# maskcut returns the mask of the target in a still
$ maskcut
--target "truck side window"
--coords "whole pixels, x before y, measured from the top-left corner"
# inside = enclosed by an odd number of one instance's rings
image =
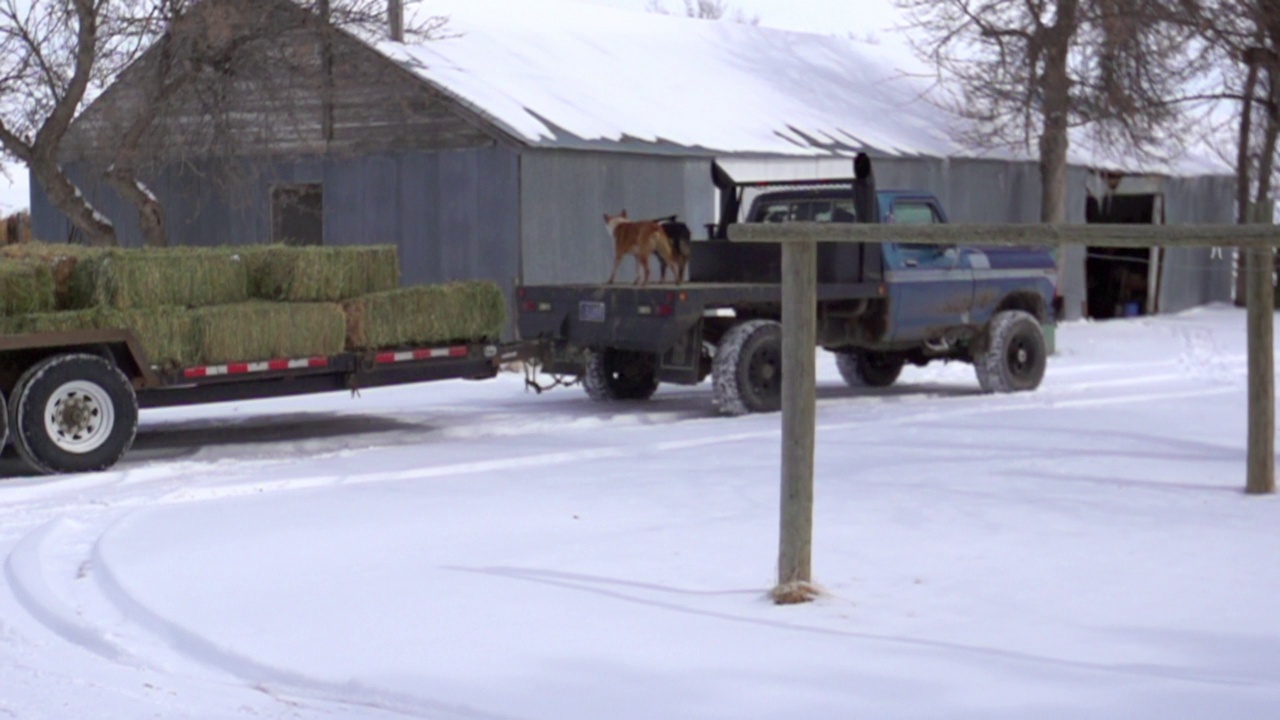
[[[905,201],[895,203],[893,207],[893,214],[894,222],[901,224],[936,224],[938,220],[931,206],[926,203]]]

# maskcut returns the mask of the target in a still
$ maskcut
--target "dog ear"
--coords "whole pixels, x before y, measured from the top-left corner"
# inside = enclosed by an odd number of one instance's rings
[[[621,211],[621,213],[620,217],[625,218],[629,217],[625,208]]]
[[[606,212],[603,216],[604,217],[604,221],[606,224],[610,222],[611,218]]]

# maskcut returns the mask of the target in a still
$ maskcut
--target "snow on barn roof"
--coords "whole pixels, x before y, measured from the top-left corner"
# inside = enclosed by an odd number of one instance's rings
[[[779,30],[724,21],[708,21],[557,0],[435,0],[416,12],[448,16],[447,39],[415,43],[378,42],[376,48],[530,146],[693,152],[720,155],[848,156],[858,151],[890,156],[1034,158],[1023,152],[967,150],[952,138],[957,119],[927,101],[927,83],[900,70],[870,45],[841,37]],[[1195,153],[1176,152],[1170,161],[1157,161],[1091,148],[1082,133],[1073,132],[1070,160],[1075,165],[1174,175],[1230,174],[1230,167],[1202,148]]]
[[[796,155],[850,154],[864,149],[886,154],[948,156],[960,151],[948,137],[945,115],[919,98],[917,84],[867,53],[866,47],[842,38],[769,29],[730,22],[713,22],[553,0],[435,0],[422,11],[449,16],[450,38],[417,44],[379,43],[380,50],[453,95],[520,140],[534,146],[579,146],[592,143],[647,143],[721,154],[773,154]]]

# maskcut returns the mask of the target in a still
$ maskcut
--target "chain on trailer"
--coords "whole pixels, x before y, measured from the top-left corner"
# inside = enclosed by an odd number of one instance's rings
[[[525,360],[524,368],[526,392],[532,390],[540,394],[558,387],[571,387],[581,383],[581,376],[575,376],[571,379],[566,379],[570,376],[554,373],[546,373],[552,377],[552,383],[546,384],[538,382],[538,376],[543,363],[534,359]]]

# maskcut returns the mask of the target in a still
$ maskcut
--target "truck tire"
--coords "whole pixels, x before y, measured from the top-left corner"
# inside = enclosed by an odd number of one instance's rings
[[[903,357],[895,354],[861,350],[843,350],[835,352],[837,368],[848,387],[889,387],[898,379],[905,362]]]
[[[722,414],[739,415],[757,412],[774,412],[781,408],[782,368],[781,324],[771,320],[750,320],[734,326],[721,338],[713,362],[714,401]]]
[[[656,375],[655,358],[650,354],[606,348],[600,351],[588,351],[586,355],[585,370],[582,380],[583,387],[589,397],[597,401],[647,400],[654,394],[659,385]]]
[[[131,446],[137,430],[138,406],[132,384],[116,366],[102,357],[86,354],[64,354],[50,357],[28,369],[19,380],[12,395],[10,418],[15,447],[22,458],[33,468],[45,474],[100,471],[112,467]]]
[[[1042,328],[1034,316],[1024,311],[1011,310],[997,313],[988,325],[988,340],[986,349],[975,356],[973,360],[978,380],[983,391],[989,393],[1004,393],[1034,390],[1039,386],[1046,369],[1047,347]]]

